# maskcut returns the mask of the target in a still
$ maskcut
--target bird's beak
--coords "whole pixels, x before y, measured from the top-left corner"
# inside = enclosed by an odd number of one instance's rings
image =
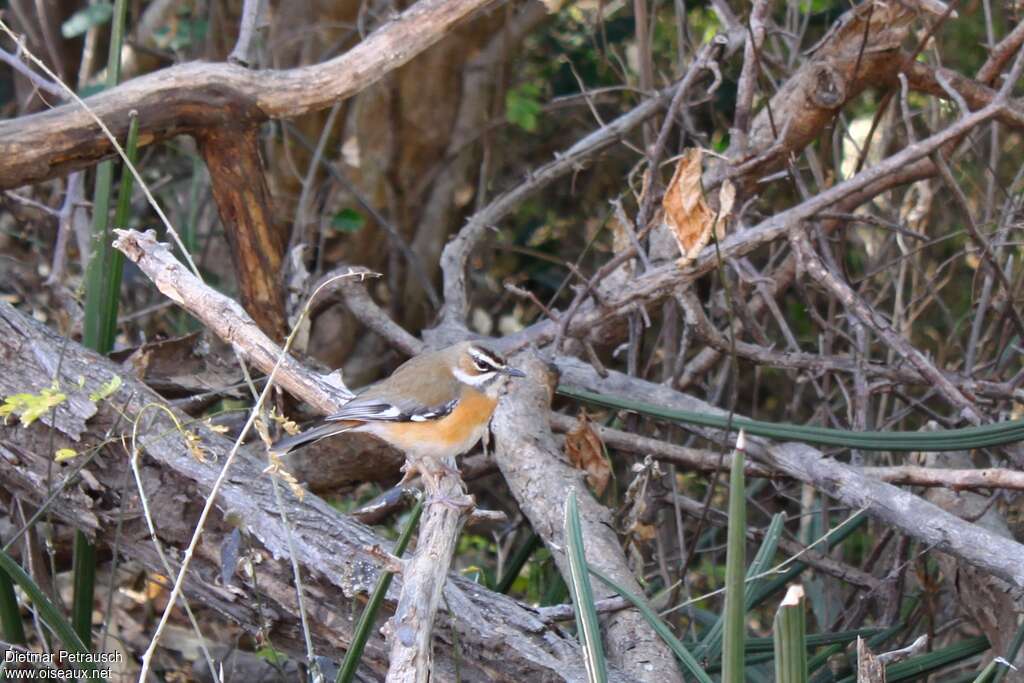
[[[503,373],[510,377],[524,378],[527,375],[522,371],[512,367],[506,366]]]

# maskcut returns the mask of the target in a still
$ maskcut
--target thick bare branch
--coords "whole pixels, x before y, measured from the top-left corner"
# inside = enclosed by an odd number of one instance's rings
[[[889,175],[910,165],[987,121],[1006,109],[1005,102],[997,100],[991,104],[960,119],[955,123],[915,144],[907,146],[899,152],[793,207],[775,214],[753,227],[737,230],[717,245],[708,245],[689,266],[682,268],[675,263],[658,266],[638,277],[616,297],[608,297],[601,306],[585,305],[572,321],[568,334],[598,340],[605,325],[621,317],[626,311],[658,301],[668,295],[676,288],[691,282],[718,267],[722,260],[742,257],[769,243],[784,237],[791,226],[814,216],[847,197],[886,180]],[[544,343],[554,339],[558,332],[558,323],[545,319],[514,335],[509,340],[510,345],[525,345],[531,343]]]
[[[569,575],[563,530],[564,502],[574,489],[578,500],[588,562],[636,595],[642,592],[627,564],[610,521],[610,510],[600,505],[586,488],[583,472],[571,466],[560,454],[553,441],[547,422],[554,378],[545,364],[532,354],[522,354],[515,359],[515,365],[527,372],[528,378],[510,384],[508,397],[500,403],[492,422],[497,462],[521,509],[552,553],[563,576]],[[630,609],[607,617],[605,633],[610,661],[639,679],[654,682],[680,680],[680,674],[670,651],[637,611]],[[595,598],[600,599],[612,596],[614,592],[602,585],[595,585]]]
[[[130,112],[138,111],[140,126],[140,146],[168,139],[174,136],[231,123],[239,104],[267,118],[287,118],[321,109],[357,93],[443,38],[454,26],[494,0],[421,0],[345,54],[323,63],[284,71],[252,71],[233,64],[193,62],[151,73],[89,98],[86,102],[120,140],[126,138]],[[47,112],[0,122],[0,189],[34,183],[90,166],[113,153],[109,142],[97,128],[92,117],[75,105],[66,105]]]
[[[913,494],[863,475],[854,468],[827,458],[818,450],[802,444],[790,443],[771,445],[760,439],[748,437],[747,450],[760,461],[831,496],[855,509],[865,509],[869,514],[932,547],[955,556],[1006,580],[1020,589],[1024,589],[1024,546],[954,516]],[[566,382],[594,391],[623,395],[644,395],[645,399],[663,406],[711,414],[726,415],[724,411],[696,398],[662,386],[610,371],[607,377],[601,378],[588,366],[574,359],[558,359],[558,365]],[[718,441],[722,432],[695,429]]]
[[[271,372],[282,353],[281,348],[259,329],[249,315],[234,301],[201,282],[173,256],[168,245],[158,242],[152,232],[141,233],[131,230],[118,230],[114,246],[120,250],[152,280],[163,294],[193,315],[220,337],[235,347],[242,355],[264,372]],[[275,381],[284,389],[326,413],[332,412],[353,395],[336,376],[316,376],[287,355],[277,371]]]
[[[413,557],[404,565],[403,582],[394,617],[387,625],[390,648],[390,656],[387,683],[427,683],[433,668],[434,653],[432,648],[435,620],[463,521],[463,511],[449,503],[464,495],[463,484],[456,473],[445,473],[437,480],[425,478],[427,500],[419,530],[416,550]]]

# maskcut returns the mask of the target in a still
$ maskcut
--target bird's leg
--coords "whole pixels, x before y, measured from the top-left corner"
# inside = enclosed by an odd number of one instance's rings
[[[466,513],[476,508],[475,496],[464,494],[456,497],[444,495],[437,495],[429,497],[426,502],[429,504],[435,503],[443,505],[457,512]]]

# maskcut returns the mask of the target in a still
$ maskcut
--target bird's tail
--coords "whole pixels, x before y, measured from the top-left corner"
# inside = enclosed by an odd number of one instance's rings
[[[358,424],[351,421],[322,421],[299,433],[283,437],[273,444],[271,451],[280,455],[285,455],[297,449],[328,437],[348,431]]]

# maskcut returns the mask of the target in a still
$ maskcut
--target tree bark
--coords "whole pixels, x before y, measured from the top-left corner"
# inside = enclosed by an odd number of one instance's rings
[[[0,395],[38,391],[56,380],[68,399],[27,428],[13,424],[4,427],[0,441],[0,480],[5,490],[38,505],[46,498],[46,474],[56,448],[69,447],[80,451],[79,459],[96,449],[84,475],[63,480],[79,460],[57,467],[56,481],[66,490],[51,506],[58,519],[85,531],[100,543],[112,543],[118,519],[122,519],[120,547],[124,557],[137,560],[153,571],[164,573],[140,514],[138,491],[122,492],[127,456],[119,437],[130,437],[134,420],[139,422],[143,486],[153,508],[161,511],[156,533],[173,558],[187,543],[203,501],[232,442],[176,412],[177,418],[199,436],[205,461],[198,461],[185,446],[184,439],[167,413],[144,406],[166,403],[146,386],[125,374],[124,369],[62,337],[7,304],[0,301],[0,356],[6,371],[0,374]],[[269,622],[274,646],[301,660],[305,653],[289,559],[287,540],[263,459],[249,449],[238,458],[221,492],[218,508],[240,521],[250,550],[263,558],[257,566],[259,592],[229,566],[232,588],[220,587],[221,549],[233,527],[225,519],[209,520],[185,585],[187,595],[256,633]],[[445,589],[446,618],[439,619],[435,632],[440,640],[451,643],[457,630],[462,681],[582,680],[585,676],[577,644],[570,637],[542,621],[532,609],[451,574]],[[351,631],[362,602],[360,595],[372,590],[380,569],[369,549],[391,545],[310,493],[300,501],[287,494],[285,504],[295,546],[304,571],[303,584],[316,652],[338,660],[351,639]],[[388,651],[385,641],[375,631],[364,654],[365,673],[381,677],[387,668]],[[435,681],[455,680],[456,664],[452,647],[437,648],[434,671]],[[123,385],[110,397],[94,404],[87,396],[116,375],[123,377]],[[388,595],[392,607],[402,587],[398,576]],[[631,680],[616,671],[615,680]]]
[[[569,575],[564,534],[564,503],[572,490],[576,492],[588,562],[634,594],[643,595],[642,590],[627,565],[611,520],[611,511],[598,503],[585,484],[583,471],[574,467],[564,458],[555,444],[548,423],[554,376],[546,365],[532,354],[521,354],[512,364],[528,373],[528,378],[511,383],[507,398],[499,404],[492,422],[495,439],[495,458],[521,509],[549,549],[564,577]],[[637,610],[631,608],[609,615],[604,622],[609,662],[644,681],[657,682],[681,681],[682,677],[672,653]],[[608,586],[593,580],[594,599],[600,600],[617,594]]]

